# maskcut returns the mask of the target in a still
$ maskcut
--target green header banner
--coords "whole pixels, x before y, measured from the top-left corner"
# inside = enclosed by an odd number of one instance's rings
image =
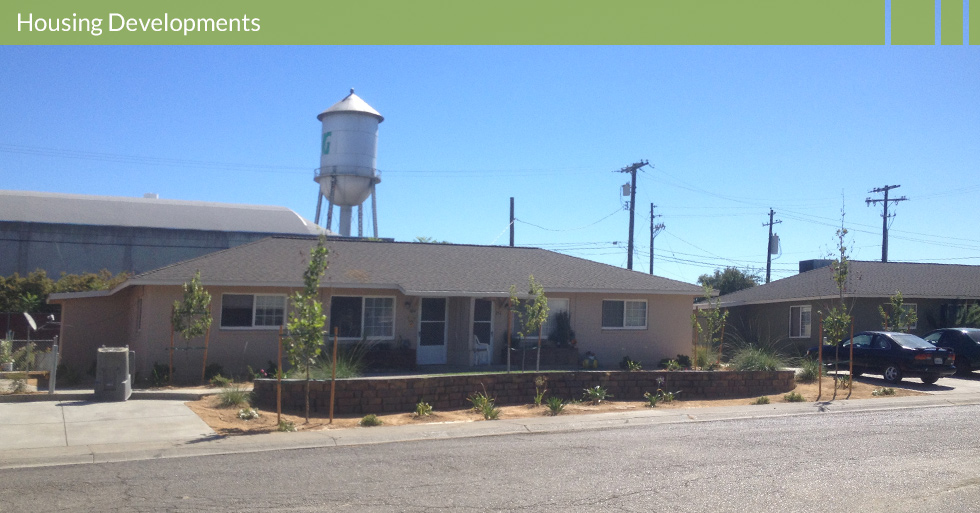
[[[89,0],[7,1],[0,8],[0,43],[7,45],[63,44],[240,45],[297,44],[307,45],[338,44],[833,44],[886,44],[885,0],[605,0],[499,0],[478,2],[470,0],[328,0],[320,2],[238,0],[177,0],[159,1]]]

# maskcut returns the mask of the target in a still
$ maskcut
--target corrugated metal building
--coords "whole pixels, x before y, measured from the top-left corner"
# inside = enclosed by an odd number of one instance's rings
[[[104,268],[114,273],[124,271],[139,273],[274,235],[315,235],[325,231],[286,207],[244,205],[162,199],[153,197],[133,198],[0,190],[0,275],[25,274],[40,268],[55,278],[63,272],[70,273],[96,272]]]

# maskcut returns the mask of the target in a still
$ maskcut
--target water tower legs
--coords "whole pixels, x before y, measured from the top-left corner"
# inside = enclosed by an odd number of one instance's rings
[[[374,184],[372,184],[371,193],[371,200],[373,223],[373,237],[378,239],[378,229],[377,214],[376,193],[376,189]]]
[[[340,206],[340,215],[338,229],[341,236],[349,237],[351,235],[352,213],[352,206]]]
[[[358,232],[358,237],[363,237],[363,205],[357,205]]]

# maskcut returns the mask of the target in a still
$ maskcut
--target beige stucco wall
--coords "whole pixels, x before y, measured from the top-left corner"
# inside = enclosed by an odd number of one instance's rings
[[[568,294],[551,293],[550,298],[567,298],[580,353],[592,350],[605,368],[615,368],[625,355],[642,362],[653,369],[660,359],[690,352],[691,340],[690,315],[694,296],[667,295]],[[155,363],[166,365],[169,361],[172,304],[183,296],[181,286],[134,286],[108,297],[63,300],[65,359],[84,372],[95,358],[95,348],[101,345],[129,345],[136,353],[136,372],[142,377],[148,377]],[[241,376],[249,365],[255,370],[266,368],[269,361],[276,361],[278,330],[267,328],[221,328],[221,295],[226,294],[280,294],[288,296],[298,289],[288,288],[219,287],[209,286],[205,289],[213,296],[211,311],[214,319],[208,345],[208,362],[221,364],[225,372]],[[330,311],[329,298],[333,296],[381,296],[394,298],[395,310],[394,343],[406,342],[412,348],[417,346],[420,298],[405,296],[395,289],[381,290],[324,288],[321,292],[325,313]],[[471,349],[473,297],[450,297],[447,302],[447,363],[456,366],[470,365],[473,354]],[[603,299],[647,300],[648,326],[643,329],[602,329],[601,324],[601,308]],[[177,349],[174,353],[175,379],[190,383],[200,378],[202,366],[204,337],[185,342],[179,335],[174,338]],[[494,363],[503,363],[502,348],[507,330],[507,315],[504,298],[487,298],[493,301],[493,326],[492,355]]]

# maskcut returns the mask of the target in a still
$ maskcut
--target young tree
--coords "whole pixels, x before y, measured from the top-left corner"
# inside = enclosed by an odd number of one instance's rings
[[[878,309],[882,320],[882,327],[886,330],[892,330],[906,333],[911,330],[911,326],[917,324],[918,320],[915,310],[905,308],[903,296],[899,290],[895,295],[889,297],[889,306],[890,314],[884,307],[879,305]]]
[[[694,366],[703,368],[709,365],[710,354],[717,343],[720,350],[724,328],[729,312],[720,308],[720,299],[716,298],[712,301],[713,288],[704,284],[704,292],[703,301],[707,303],[707,307],[692,313],[692,323],[697,333],[692,361]],[[703,340],[707,353],[702,357],[698,354],[698,339]]]
[[[511,285],[509,289],[508,310],[507,337],[507,341],[506,345],[507,349],[507,372],[509,373],[511,369],[511,359],[513,336],[512,327],[515,314],[519,319],[521,315],[520,308],[521,301],[517,296],[516,285]]]
[[[319,283],[327,267],[328,251],[325,247],[325,238],[321,236],[316,246],[311,250],[309,262],[303,276],[304,290],[296,293],[291,298],[292,307],[287,325],[288,333],[284,340],[290,365],[305,372],[305,410],[306,422],[309,423],[310,367],[315,365],[323,347],[323,337],[326,320],[322,304],[319,299]]]
[[[717,290],[722,295],[753,287],[759,284],[761,280],[757,272],[747,269],[744,271],[734,267],[726,267],[723,271],[716,269],[713,275],[703,274],[698,278],[697,284]]]
[[[838,299],[823,315],[823,329],[829,344],[835,346],[835,361],[834,365],[835,375],[838,370],[839,354],[839,344],[848,333],[852,321],[844,297],[849,270],[849,261],[845,241],[845,237],[848,232],[843,225],[844,214],[842,210],[842,227],[836,231],[838,254],[830,266],[832,273],[832,278],[838,290]],[[837,389],[835,377],[834,399],[836,397]]]
[[[202,365],[201,381],[204,382],[204,371],[207,361],[207,351],[210,328],[212,323],[212,317],[210,312],[211,296],[201,285],[201,273],[198,269],[190,282],[183,285],[184,294],[182,300],[174,302],[171,321],[174,332],[179,333],[181,337],[188,341],[193,338],[206,335]],[[171,338],[171,350],[168,380],[172,380],[173,368],[173,342]]]
[[[543,287],[537,283],[532,274],[529,277],[529,293],[530,298],[525,304],[523,315],[523,329],[527,330],[532,333],[537,332],[538,338],[536,362],[536,371],[540,370],[540,360],[541,346],[543,341],[541,332],[543,324],[547,321],[549,313],[549,309]]]

